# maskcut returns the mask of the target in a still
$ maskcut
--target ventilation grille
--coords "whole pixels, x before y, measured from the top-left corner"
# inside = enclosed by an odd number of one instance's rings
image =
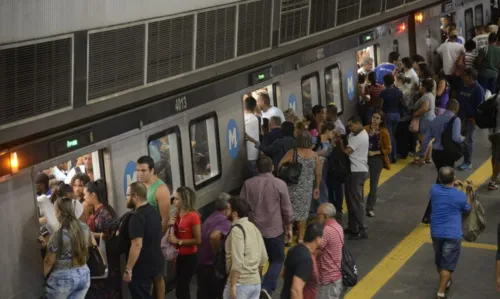
[[[88,100],[94,99],[142,85],[144,82],[144,68],[145,24],[118,29],[89,34],[89,57]]]
[[[196,56],[196,68],[200,68],[224,61],[234,57],[235,43],[235,16],[236,10],[235,6],[204,12],[197,15],[197,33]]]
[[[312,0],[311,5],[310,29],[310,33],[313,33],[325,30],[331,28],[335,27],[335,6],[336,0]]]
[[[307,35],[308,18],[309,8],[309,0],[282,0],[281,3],[280,35],[280,43],[284,43]]]
[[[394,8],[400,6],[404,4],[405,0],[386,0],[386,10]]]
[[[359,18],[359,10],[360,0],[338,0],[337,17],[337,25],[345,24],[356,20]]]
[[[239,5],[238,24],[238,45],[237,54],[238,56],[243,55],[270,47],[271,16],[272,10],[272,0],[263,0]]]
[[[0,125],[6,124],[71,106],[72,62],[72,43],[71,38],[58,40],[0,50]]]
[[[148,32],[148,71],[147,82],[149,83],[193,70],[193,60],[192,62],[193,53],[194,14],[181,17],[149,23]]]
[[[380,13],[382,8],[382,0],[362,0],[361,9],[361,18],[375,14]]]

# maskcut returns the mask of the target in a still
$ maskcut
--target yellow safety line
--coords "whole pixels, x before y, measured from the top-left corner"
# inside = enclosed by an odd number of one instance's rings
[[[383,169],[381,173],[378,185],[379,187],[386,182],[391,178],[398,173],[407,166],[412,163],[413,159],[413,158],[409,157],[406,159],[402,159],[398,160],[396,164],[391,164],[391,170],[389,170]],[[368,196],[370,188],[370,181],[369,179],[365,182],[364,187],[364,197]],[[343,214],[347,213],[346,199],[344,195],[343,208]]]
[[[497,249],[497,245],[493,244],[481,243],[468,242],[464,241],[462,243],[462,247],[480,249],[496,251]],[[426,243],[432,244],[432,240],[430,239],[428,239],[427,241],[426,239]]]
[[[430,239],[430,231],[427,225],[420,224],[406,237],[388,254],[383,258],[381,262],[370,271],[345,297],[345,299],[364,299],[372,298],[398,271],[423,244],[427,243]],[[491,164],[488,160],[470,176],[467,178],[476,185],[480,185],[486,181],[491,174]]]

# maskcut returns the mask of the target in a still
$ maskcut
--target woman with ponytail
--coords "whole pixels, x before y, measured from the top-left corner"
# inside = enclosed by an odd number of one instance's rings
[[[88,219],[87,224],[94,235],[95,239],[99,242],[106,242],[110,237],[111,233],[110,229],[112,224],[116,219],[116,214],[113,208],[109,205],[107,195],[105,182],[101,179],[86,184],[84,191],[84,202],[93,207],[93,212]],[[92,280],[90,288],[85,298],[92,298],[107,299],[122,298],[121,289],[120,256],[112,253],[107,248],[106,252],[108,267],[108,278]]]
[[[44,275],[47,279],[46,286],[46,298],[50,299],[63,298],[84,299],[90,284],[90,271],[87,265],[88,251],[88,247],[91,241],[89,228],[76,217],[74,211],[73,200],[66,198],[58,198],[55,202],[55,210],[56,216],[60,224],[60,228],[51,236],[47,245],[47,254],[44,259],[43,269]]]

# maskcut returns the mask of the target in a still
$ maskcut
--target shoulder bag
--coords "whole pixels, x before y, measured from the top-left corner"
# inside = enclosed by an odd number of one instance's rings
[[[442,134],[441,135],[441,139],[445,154],[448,157],[454,161],[458,161],[463,155],[464,151],[464,147],[463,143],[458,143],[454,141],[452,136],[453,132],[453,124],[457,116],[453,116],[447,124]]]
[[[294,184],[298,184],[302,169],[302,165],[298,161],[298,156],[297,149],[293,149],[293,161],[284,163],[278,171],[278,177],[287,183]]]
[[[227,279],[228,273],[227,274],[226,263],[226,255],[225,246],[221,245],[217,252],[215,256],[214,264],[215,272],[215,276],[219,279]],[[229,236],[229,235],[234,227],[238,227],[243,233],[244,238],[244,242],[246,242],[246,236],[245,231],[242,226],[241,224],[234,224],[236,225],[232,226],[227,236]]]
[[[90,244],[88,251],[89,258],[88,259],[87,264],[90,270],[91,279],[104,279],[108,277],[108,271],[106,255],[106,248],[105,241],[100,237],[99,245],[98,246],[95,239],[92,233],[91,240],[92,238],[92,244]]]
[[[178,254],[178,251],[176,247],[168,241],[168,236],[174,233],[173,226],[171,226],[168,230],[168,231],[163,237],[161,241],[161,250],[163,255],[167,261],[174,261]]]

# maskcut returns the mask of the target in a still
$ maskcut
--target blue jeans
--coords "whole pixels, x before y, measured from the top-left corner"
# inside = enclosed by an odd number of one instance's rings
[[[87,265],[84,266],[66,270],[56,270],[51,273],[47,281],[46,290],[46,299],[84,299],[87,292],[90,286],[90,271]]]
[[[436,266],[440,269],[445,270],[452,272],[454,271],[458,262],[460,256],[461,246],[461,239],[437,238],[432,237],[435,254],[435,262]]]
[[[479,76],[478,80],[479,84],[484,88],[482,89],[489,90],[493,95],[496,91],[496,86],[497,78],[495,77],[493,77]]]
[[[239,299],[258,299],[260,298],[260,294],[261,288],[260,284],[252,285],[243,285],[237,284],[236,287],[236,298]],[[230,286],[231,285],[227,284],[224,290],[223,297],[223,299],[229,299],[230,297]]]
[[[463,163],[466,164],[471,164],[471,161],[473,150],[474,135],[476,128],[475,124],[472,120],[468,119],[467,118],[464,122],[465,132],[465,139],[464,141],[465,145],[465,149],[463,159]]]
[[[269,266],[267,271],[263,278],[262,284],[262,288],[266,290],[270,295],[276,288],[277,282],[280,275],[281,271],[285,258],[285,241],[284,234],[274,238],[263,238],[266,249],[268,256],[269,262]]]
[[[398,113],[386,113],[386,125],[390,135],[391,145],[392,150],[391,153],[390,157],[392,161],[396,161],[397,149],[397,145],[395,137],[396,130],[399,122],[400,120],[400,114]]]

